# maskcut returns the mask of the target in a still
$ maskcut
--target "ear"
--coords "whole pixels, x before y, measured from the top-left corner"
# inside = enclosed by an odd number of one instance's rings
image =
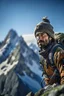
[[[49,36],[49,40],[52,40],[51,36],[50,38]]]

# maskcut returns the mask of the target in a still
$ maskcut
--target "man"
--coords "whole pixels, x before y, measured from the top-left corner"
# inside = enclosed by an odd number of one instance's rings
[[[43,77],[44,81],[45,81],[45,85],[57,83],[60,84],[64,84],[64,46],[62,44],[58,43],[55,42],[54,33],[52,25],[51,26],[49,19],[48,21],[47,17],[44,17],[43,20],[44,21],[38,24],[37,25],[35,29],[35,37],[37,41],[37,43],[40,49],[39,53],[41,58],[40,63],[42,64],[43,70],[43,75],[42,73]]]

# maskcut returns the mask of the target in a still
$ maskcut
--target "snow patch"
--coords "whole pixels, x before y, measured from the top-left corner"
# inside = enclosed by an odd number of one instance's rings
[[[42,72],[39,68],[39,67],[33,59],[32,61],[32,65],[30,65],[27,61],[26,63],[27,65],[31,70],[33,72],[41,77],[42,77]]]
[[[10,38],[8,38],[6,42],[8,44],[10,42]]]
[[[4,49],[8,46],[7,45],[6,43],[0,50],[0,56],[2,56],[4,51],[6,50]]]
[[[26,57],[28,53],[27,52],[27,48],[25,48],[25,52],[23,53],[22,53],[24,57]]]
[[[8,62],[8,59],[2,63],[0,64],[0,76],[2,74],[6,75],[17,64],[18,64],[18,61],[15,62],[13,62],[13,64],[11,65],[10,63],[9,64],[6,63]],[[13,57],[14,58],[14,57]],[[5,66],[5,67],[4,66]],[[4,67],[4,68],[3,67]],[[3,68],[3,69],[2,68]]]
[[[18,64],[18,61],[17,61],[15,62],[11,65],[9,64],[7,69],[4,73],[5,76],[14,66]]]

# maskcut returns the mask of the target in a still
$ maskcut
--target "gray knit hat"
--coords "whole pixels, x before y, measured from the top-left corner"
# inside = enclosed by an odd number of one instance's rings
[[[50,21],[46,18],[48,17],[43,17],[43,22],[40,22],[40,23],[36,25],[35,32],[35,36],[40,33],[45,33],[45,32],[50,36],[53,38],[54,38],[54,34],[53,27],[50,23]]]

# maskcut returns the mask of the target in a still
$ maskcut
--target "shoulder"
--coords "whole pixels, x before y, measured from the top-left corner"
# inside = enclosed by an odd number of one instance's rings
[[[57,50],[57,52],[63,50],[64,50],[64,46],[62,44],[59,43],[55,44],[52,48],[51,50],[54,54]]]
[[[63,50],[64,50],[64,46],[62,44],[58,43],[59,44],[56,44],[52,47],[49,55],[53,58],[54,54]]]
[[[55,43],[57,44],[54,44],[50,51],[49,55],[49,59],[52,65],[53,65],[54,61],[55,54],[63,50],[64,50],[64,46],[58,43],[59,44]]]

